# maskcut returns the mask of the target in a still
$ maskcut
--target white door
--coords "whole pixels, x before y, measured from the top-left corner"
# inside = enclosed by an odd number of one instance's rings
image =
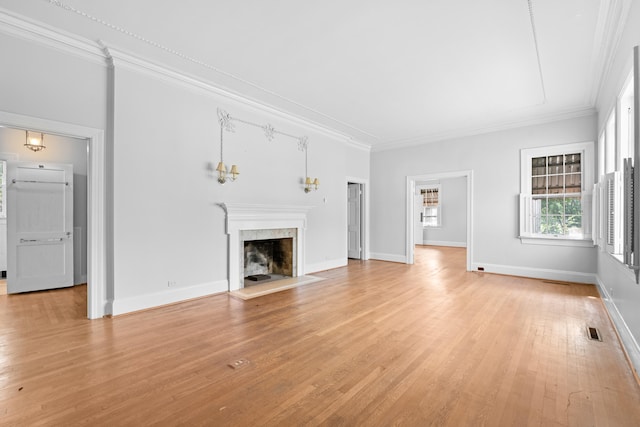
[[[423,198],[418,189],[418,193],[414,197],[415,204],[414,227],[414,244],[422,245],[424,242],[424,229],[422,221],[423,211]]]
[[[361,259],[361,193],[360,184],[354,183],[348,183],[348,258]]]
[[[7,172],[7,293],[16,293],[73,286],[73,172],[72,165],[65,164],[8,162]]]

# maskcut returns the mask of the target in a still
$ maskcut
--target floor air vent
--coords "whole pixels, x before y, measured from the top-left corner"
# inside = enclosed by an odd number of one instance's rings
[[[603,341],[598,330],[594,327],[587,327],[588,337],[591,340]]]

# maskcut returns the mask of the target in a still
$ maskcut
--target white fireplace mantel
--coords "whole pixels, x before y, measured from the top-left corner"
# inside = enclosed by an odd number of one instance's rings
[[[297,275],[304,275],[304,261],[305,241],[304,236],[306,227],[307,213],[314,206],[280,205],[248,204],[244,203],[221,203],[220,206],[226,211],[226,231],[229,236],[228,264],[229,268],[229,291],[237,290],[243,287],[243,278],[240,273],[241,264],[240,253],[240,231],[248,230],[297,228],[297,249],[296,253],[297,269]]]

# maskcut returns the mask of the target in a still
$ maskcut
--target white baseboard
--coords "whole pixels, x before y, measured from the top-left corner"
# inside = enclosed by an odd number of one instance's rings
[[[174,303],[200,297],[228,291],[228,280],[215,281],[187,287],[178,287],[159,292],[114,300],[111,304],[111,315],[118,315]]]
[[[472,265],[472,271],[479,271],[478,268],[484,268],[484,272],[534,278],[550,280],[572,282],[590,284],[596,284],[597,278],[595,274],[560,270],[513,266],[490,264],[475,261]]]
[[[640,375],[640,346],[636,340],[613,300],[606,290],[606,286],[597,276],[597,288],[614,327],[621,342],[623,349],[635,371],[637,376]]]
[[[316,272],[328,270],[335,268],[342,267],[347,265],[347,260],[343,258],[338,259],[328,260],[323,262],[310,264],[306,264],[305,269],[305,274],[310,274]]]
[[[462,242],[442,241],[427,240],[422,242],[423,245],[441,246],[452,247],[465,247],[467,246],[466,242]]]
[[[389,254],[379,253],[372,252],[371,254],[370,252],[370,259],[371,259],[394,262],[402,263],[406,263],[406,255]]]

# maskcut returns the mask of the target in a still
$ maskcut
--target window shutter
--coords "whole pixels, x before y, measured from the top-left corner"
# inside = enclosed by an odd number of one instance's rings
[[[601,214],[602,210],[602,198],[601,191],[602,187],[600,182],[593,185],[593,194],[592,217],[592,225],[593,241],[596,246],[603,247],[602,230],[602,218]]]
[[[584,219],[588,218],[588,215],[584,214],[587,212],[593,212],[594,195],[592,191],[584,191],[581,198],[582,208],[582,215]],[[591,238],[595,242],[593,223],[585,220],[583,224],[583,234],[585,238]]]
[[[615,220],[616,216],[616,212],[620,212],[622,207],[622,197],[621,193],[622,185],[622,177],[620,173],[616,171],[606,175],[605,180],[605,187],[604,202],[605,210],[604,214],[606,247],[608,252],[615,254],[622,254],[622,228],[618,221]]]
[[[520,194],[520,222],[519,220],[520,228],[520,237],[532,235],[533,231],[533,227],[532,200],[532,196],[528,194]]]
[[[629,266],[632,266],[632,258],[634,243],[634,180],[633,182],[634,170],[631,157],[624,159],[624,243],[623,247],[624,251],[624,263]]]

